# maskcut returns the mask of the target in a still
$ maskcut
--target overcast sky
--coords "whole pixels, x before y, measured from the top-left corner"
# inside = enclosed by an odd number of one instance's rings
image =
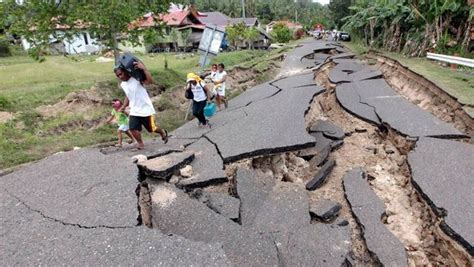
[[[324,5],[325,4],[329,4],[329,1],[331,0],[313,0],[313,2],[318,2]]]

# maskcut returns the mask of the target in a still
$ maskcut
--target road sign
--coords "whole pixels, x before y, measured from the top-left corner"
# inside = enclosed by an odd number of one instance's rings
[[[219,53],[219,50],[222,42],[224,38],[225,30],[216,26],[212,27],[206,27],[201,38],[200,43],[198,49],[202,51],[210,53],[216,55]]]

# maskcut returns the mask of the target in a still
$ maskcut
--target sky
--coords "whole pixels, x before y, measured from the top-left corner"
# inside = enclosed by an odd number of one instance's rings
[[[313,2],[317,2],[323,4],[324,5],[325,4],[329,4],[329,1],[331,0],[313,0]]]

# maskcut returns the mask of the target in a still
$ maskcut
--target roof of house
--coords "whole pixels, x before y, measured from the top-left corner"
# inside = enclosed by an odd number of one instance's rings
[[[220,12],[204,12],[200,13],[200,21],[207,25],[211,25],[224,26],[228,25],[230,18],[226,15]]]
[[[242,22],[247,26],[257,26],[258,24],[258,19],[256,18],[231,18],[229,22],[229,24],[233,25],[238,24]]]
[[[275,24],[280,23],[285,24],[286,26],[291,28],[292,27],[301,27],[303,26],[299,23],[292,22],[287,20],[283,21],[273,21],[268,24],[268,26],[271,26]]]

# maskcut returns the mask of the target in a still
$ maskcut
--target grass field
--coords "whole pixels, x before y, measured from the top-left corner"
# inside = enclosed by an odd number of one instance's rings
[[[377,51],[388,57],[395,59],[413,71],[424,76],[425,77],[436,84],[444,90],[457,98],[461,103],[474,106],[474,69],[463,68],[456,70],[450,69],[452,68],[442,66],[438,63],[424,58],[410,58],[397,53],[393,53],[381,51]],[[360,55],[368,51],[368,49],[358,42],[343,43],[356,54]],[[474,112],[468,112],[473,116]]]
[[[94,85],[101,94],[111,97],[123,97],[123,93],[119,87],[113,71],[114,62],[96,63],[97,56],[70,57],[56,56],[48,56],[44,62],[39,63],[26,56],[0,58],[0,110],[14,113],[14,119],[6,123],[0,123],[0,169],[3,169],[42,158],[55,152],[69,150],[76,146],[81,147],[108,141],[116,140],[115,126],[107,125],[91,129],[90,124],[104,119],[110,111],[110,107],[104,106],[99,106],[92,111],[89,110],[75,114],[60,114],[50,118],[46,118],[39,115],[35,108],[47,105],[52,105],[65,98],[69,93],[89,89]],[[187,54],[177,55],[171,54],[162,54],[139,56],[144,62],[154,77],[155,83],[162,87],[167,88],[167,96],[171,97],[170,91],[177,86],[184,85],[186,74],[192,71],[199,71],[198,60],[198,55]],[[212,62],[223,62],[228,70],[239,64],[257,62],[268,64],[265,59],[282,51],[252,51],[244,50],[225,53],[213,58]],[[174,129],[183,123],[184,112],[171,107],[160,114],[160,124],[170,129]],[[166,98],[161,98],[158,106],[170,105]],[[165,70],[165,59],[169,65]]]

